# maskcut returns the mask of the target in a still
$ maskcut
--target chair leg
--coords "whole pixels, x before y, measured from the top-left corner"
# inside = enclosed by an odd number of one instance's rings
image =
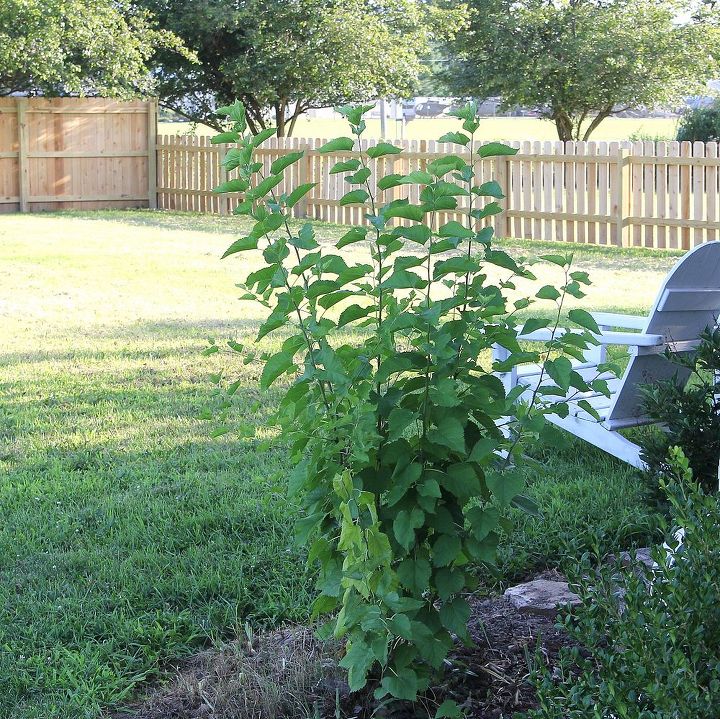
[[[562,419],[556,415],[547,415],[547,419],[559,427],[623,461],[641,470],[646,470],[647,466],[640,456],[640,447],[617,432],[609,430],[599,423],[583,420],[570,416]]]

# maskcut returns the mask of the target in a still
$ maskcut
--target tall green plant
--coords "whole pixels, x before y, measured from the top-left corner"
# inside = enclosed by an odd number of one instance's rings
[[[470,608],[463,594],[476,583],[477,568],[493,565],[505,508],[512,504],[532,509],[516,467],[526,438],[540,436],[547,406],[507,392],[492,370],[508,370],[521,361],[539,361],[543,375],[551,379],[532,399],[590,389],[565,355],[580,357],[588,339],[583,333],[563,335],[534,352],[520,348],[515,316],[538,298],[552,302],[558,317],[567,294],[581,296],[585,273],[570,273],[568,257],[552,255],[545,258],[562,268],[566,279],[561,287],[544,286],[532,297],[506,298],[519,280],[535,278],[527,267],[491,245],[492,229],[482,224],[500,210],[501,189],[496,181],[476,182],[476,165],[481,159],[517,152],[499,143],[479,145],[473,136],[479,125],[474,104],[455,112],[464,128],[440,139],[460,146],[461,154],[442,156],[410,174],[372,178],[374,160],[402,151],[386,142],[358,151],[367,106],[340,108],[353,134],[327,142],[319,151],[344,156],[329,171],[344,174],[349,189],[339,204],[366,206],[365,224],[352,227],[331,248],[319,246],[311,223],[296,229],[290,218],[292,207],[314,187],[310,182],[280,195],[275,192],[286,168],[301,158],[302,152],[291,152],[274,161],[266,177],[252,153],[273,131],[250,135],[241,103],[223,109],[235,127],[214,140],[237,143],[226,155],[225,167],[237,174],[217,191],[243,193],[236,212],[254,219],[253,231],[230,245],[224,256],[246,251],[262,252],[263,266],[246,277],[244,298],[259,302],[270,311],[256,338],[280,331],[285,338],[280,351],[265,357],[260,383],[265,390],[280,379],[285,383],[276,419],[296,466],[289,480],[289,495],[298,496],[304,511],[296,526],[299,539],[308,545],[308,562],[319,567],[314,614],[331,616],[327,629],[347,641],[343,660],[353,691],[364,687],[370,675],[377,684],[376,696],[412,700],[429,685],[433,672],[441,667],[455,636],[466,639]],[[350,264],[342,249],[357,244],[367,252],[367,262]],[[393,187],[405,191],[418,186],[419,203],[393,198]],[[495,344],[508,349],[509,357],[491,368],[490,349]],[[572,317],[589,329],[597,329],[588,314],[577,310]],[[524,332],[554,324],[553,320],[526,320]],[[442,211],[456,211],[464,221],[438,222]],[[491,265],[507,274],[501,282],[487,279]],[[551,411],[568,413],[562,403]]]

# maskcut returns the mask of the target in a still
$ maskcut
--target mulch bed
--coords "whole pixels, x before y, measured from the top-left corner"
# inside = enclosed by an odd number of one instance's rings
[[[109,716],[115,719],[297,719],[315,715],[334,719],[338,701],[344,718],[367,719],[377,707],[369,695],[350,695],[336,664],[340,648],[320,645],[309,630],[299,627],[272,632],[259,638],[255,648],[244,642],[237,642],[223,649],[207,651],[179,665],[176,680],[150,693],[140,704]],[[423,703],[398,705],[374,716],[403,719],[428,716],[428,709],[448,698],[456,700],[471,719],[510,719],[514,714],[536,707],[535,692],[527,680],[537,652],[547,664],[554,667],[561,647],[573,644],[570,638],[554,626],[554,618],[520,612],[501,596],[473,600],[469,631],[476,646],[458,648],[452,655],[452,668],[446,673],[443,683]],[[556,572],[547,572],[536,578],[563,579]]]

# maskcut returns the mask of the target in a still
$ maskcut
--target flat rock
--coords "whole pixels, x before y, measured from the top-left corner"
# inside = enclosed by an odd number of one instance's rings
[[[512,605],[520,611],[539,615],[552,617],[556,615],[559,607],[567,605],[573,606],[579,604],[581,600],[578,595],[570,591],[567,582],[537,579],[532,581],[509,588],[505,591],[505,595]]]

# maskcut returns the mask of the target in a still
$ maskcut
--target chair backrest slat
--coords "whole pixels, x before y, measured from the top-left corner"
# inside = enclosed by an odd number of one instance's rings
[[[648,334],[661,334],[667,343],[681,343],[697,339],[706,327],[716,325],[720,314],[720,240],[700,245],[682,257],[667,276],[648,317],[644,332]],[[642,417],[641,398],[637,387],[641,384],[649,384],[668,379],[677,374],[679,381],[686,381],[689,373],[668,361],[663,355],[639,354],[631,358],[616,396],[607,416],[607,423],[621,425],[636,421]]]

